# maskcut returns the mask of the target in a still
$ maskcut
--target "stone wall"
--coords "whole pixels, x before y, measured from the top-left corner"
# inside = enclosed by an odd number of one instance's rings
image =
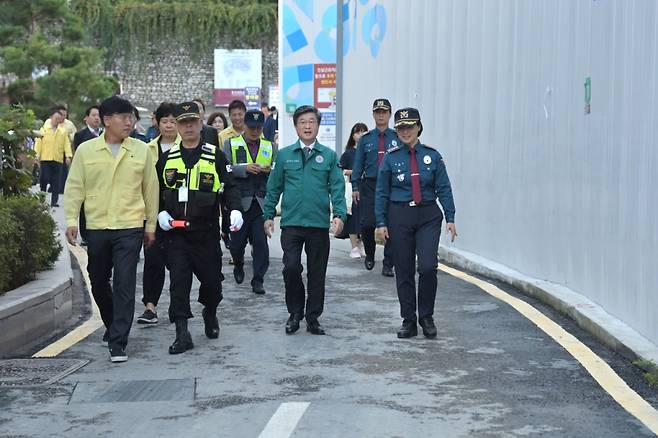
[[[201,97],[207,105],[207,112],[211,112],[213,108],[212,104],[214,83],[214,52],[210,50],[193,60],[187,49],[151,48],[143,57],[133,56],[126,58],[119,58],[109,63],[114,65],[106,71],[110,74],[114,74],[120,81],[123,95],[136,105],[154,109],[161,101],[171,101],[178,102]],[[268,86],[278,83],[278,47],[274,44],[269,46],[261,47],[263,51],[262,72],[262,89],[263,97],[267,99]]]

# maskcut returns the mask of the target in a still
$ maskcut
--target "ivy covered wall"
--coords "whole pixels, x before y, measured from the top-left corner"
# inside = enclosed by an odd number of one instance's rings
[[[278,83],[277,12],[277,2],[270,0],[189,0],[185,1],[169,0],[152,1],[136,0],[73,0],[71,5],[90,31],[98,48],[102,50],[106,71],[115,75],[122,85],[122,93],[136,104],[152,109],[164,100],[178,101],[198,97],[212,103],[214,72],[213,50],[217,48],[259,48],[263,50],[263,89],[266,94],[269,85]]]

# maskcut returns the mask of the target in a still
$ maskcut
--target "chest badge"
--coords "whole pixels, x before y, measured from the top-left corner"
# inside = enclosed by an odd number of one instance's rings
[[[398,181],[403,182],[405,178],[405,174],[403,173],[401,173],[397,175],[397,177]]]
[[[324,157],[321,155],[317,155],[315,159],[315,161],[319,164],[323,163],[324,161]]]
[[[429,155],[425,155],[423,159],[424,164],[428,165],[431,164],[432,160],[430,156]]]
[[[397,142],[396,140],[392,140],[391,143],[392,146],[395,147],[397,146]]]

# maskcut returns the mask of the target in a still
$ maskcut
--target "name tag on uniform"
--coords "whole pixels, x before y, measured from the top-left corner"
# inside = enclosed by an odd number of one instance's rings
[[[178,190],[178,202],[188,202],[188,188],[185,186],[181,186]]]

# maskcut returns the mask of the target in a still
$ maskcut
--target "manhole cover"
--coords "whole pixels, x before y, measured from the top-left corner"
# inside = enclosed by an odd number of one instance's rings
[[[87,364],[89,360],[67,359],[40,358],[38,359],[14,359],[0,360],[0,387],[42,386],[51,384],[57,381]]]

